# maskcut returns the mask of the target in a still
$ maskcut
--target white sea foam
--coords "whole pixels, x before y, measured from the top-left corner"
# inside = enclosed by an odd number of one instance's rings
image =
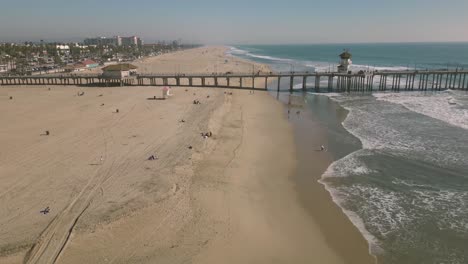
[[[432,162],[450,167],[456,165],[466,166],[466,159],[463,144],[452,137],[445,124],[426,118],[416,118],[414,108],[422,108],[421,113],[428,104],[437,109],[444,102],[445,113],[460,111],[454,115],[463,121],[468,121],[463,114],[467,109],[468,96],[451,91],[445,93],[428,95],[416,94],[406,99],[407,94],[385,94],[365,97],[363,96],[336,94],[321,94],[339,103],[350,112],[342,125],[362,142],[363,148],[331,164],[319,182],[325,186],[333,198],[369,242],[371,253],[376,254],[382,245],[378,243],[377,236],[383,243],[387,237],[394,239],[402,230],[419,232],[413,227],[418,220],[431,218],[440,230],[448,229],[465,234],[468,228],[468,214],[465,210],[468,206],[468,192],[433,188],[435,186],[394,179],[389,182],[394,188],[388,188],[352,179],[353,184],[335,184],[342,182],[338,177],[369,175],[374,172],[363,162],[362,158],[376,153],[387,154]],[[436,114],[443,116],[444,110],[433,110],[441,112]],[[429,127],[435,135],[426,133]],[[454,133],[461,133],[456,128]]]
[[[235,54],[237,55],[244,54],[248,53],[248,51],[242,50],[235,47],[228,47],[231,49],[227,52],[230,54]]]
[[[418,119],[413,116],[410,119],[401,117],[408,116],[411,112],[402,106],[395,104],[383,103],[357,96],[343,96],[341,97],[331,97],[333,100],[340,101],[342,106],[349,111],[348,118],[342,123],[344,127],[361,141],[364,149],[389,151],[402,157],[415,158],[434,163],[449,166],[459,165],[463,166],[467,163],[463,150],[458,149],[464,147],[457,143],[457,138],[452,138],[448,136],[452,131],[445,132],[444,139],[445,144],[441,144],[440,140],[442,135],[435,135],[427,134],[426,126],[441,132],[446,128],[441,124],[437,124],[429,119]]]
[[[341,159],[337,162],[332,163],[323,174],[321,178],[338,177],[345,177],[351,175],[363,175],[368,174],[374,172],[364,164],[360,159],[361,158],[366,156],[373,155],[367,150],[359,150],[348,155]]]
[[[410,68],[401,66],[386,66],[388,67],[381,66],[363,65],[356,64],[352,64],[351,66],[351,70],[356,71],[362,70],[379,71],[405,71],[413,69],[414,68]]]
[[[414,232],[415,226],[419,220],[431,218],[436,224],[439,230],[449,230],[463,234],[468,230],[468,213],[466,209],[468,205],[468,191],[438,190],[429,185],[416,184],[401,180],[392,181],[397,188],[381,188],[365,184],[341,185],[334,186],[324,178],[318,181],[323,184],[332,197],[333,201],[338,205],[368,241],[371,254],[378,255],[383,252],[381,243],[376,237],[384,238],[399,236],[394,233],[403,230],[407,232]],[[331,167],[347,167],[336,163],[347,163],[346,158],[334,162]],[[399,185],[412,187],[403,194],[400,190]],[[352,211],[348,209],[351,205]]]
[[[329,81],[323,78],[320,81],[320,85],[322,89],[327,87]],[[302,82],[300,83],[298,83],[293,86],[293,89],[302,89]],[[306,87],[313,87],[315,86],[315,82],[307,82],[306,85]],[[310,80],[309,78],[308,80]]]
[[[230,47],[228,54],[233,55],[242,55],[260,59],[275,61],[288,62],[293,62],[293,60],[284,58],[280,58],[271,56],[255,54],[248,51],[244,50],[234,47]]]
[[[357,64],[353,64],[349,67],[351,71],[356,72],[361,70],[368,71],[405,71],[413,69],[414,68],[410,68],[401,66],[389,66],[385,67],[383,66],[361,65]],[[314,68],[316,72],[327,72],[331,71],[333,72],[337,70],[338,63],[313,62],[305,62],[304,65],[308,67],[312,67]]]
[[[250,51],[244,50],[234,47],[228,47],[230,48],[228,52],[229,55],[241,55],[260,59],[269,60],[273,62],[278,62],[283,63],[294,64],[305,67],[314,68],[315,72],[335,72],[337,68],[338,64],[337,62],[331,62],[309,61],[295,60],[287,58],[283,58],[265,55],[261,55]],[[415,68],[400,66],[378,66],[368,65],[352,64],[349,69],[355,72],[362,70],[377,71],[403,71],[412,70]]]
[[[437,219],[437,224],[440,229],[446,229],[448,226],[452,230],[460,232],[466,232],[468,229],[468,214],[466,211],[468,204],[468,191],[430,190],[413,190],[412,192],[419,198],[414,200],[414,206],[438,216]]]
[[[244,54],[251,57],[258,58],[267,60],[278,61],[287,62],[291,62],[294,60],[289,59],[281,58],[270,56],[262,55],[258,55],[250,53],[248,53]]]
[[[429,95],[428,94],[419,92],[415,93],[377,93],[373,95],[377,98],[377,100],[385,101],[402,105],[410,110],[448,123],[452,125],[466,129],[468,129],[468,109],[467,105],[464,105],[467,96],[451,91],[446,91],[444,92],[436,93]]]
[[[332,98],[336,101],[337,101],[339,100],[335,99],[344,95],[340,93],[320,93],[310,92],[306,92],[309,94],[324,96],[331,98]]]
[[[374,236],[367,230],[363,221],[359,216],[359,215],[354,212],[350,210],[345,209],[344,204],[346,202],[346,198],[344,198],[340,192],[333,188],[323,180],[317,181],[324,186],[324,187],[329,193],[332,198],[333,202],[338,205],[343,212],[353,224],[361,233],[368,243],[369,247],[369,253],[374,256],[381,254],[383,251],[377,238]]]

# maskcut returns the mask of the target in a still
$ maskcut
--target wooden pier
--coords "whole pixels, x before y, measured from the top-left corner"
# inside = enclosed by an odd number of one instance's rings
[[[277,81],[277,91],[281,88],[281,81],[289,80],[289,90],[300,89],[305,91],[326,92],[361,92],[384,91],[411,91],[415,90],[426,91],[437,91],[449,89],[462,90],[468,90],[468,70],[428,70],[426,71],[391,71],[354,73],[350,74],[344,73],[290,72],[270,73],[260,73],[254,74],[250,73],[202,74],[142,74],[121,79],[114,79],[104,78],[100,75],[81,75],[39,76],[0,76],[0,86],[13,85],[64,85],[87,86],[170,86],[193,87],[214,87],[240,89],[267,89],[269,81]],[[261,87],[257,84],[259,79],[263,80]]]

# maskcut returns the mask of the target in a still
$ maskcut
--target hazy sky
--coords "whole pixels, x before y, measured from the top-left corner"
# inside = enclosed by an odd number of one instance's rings
[[[187,42],[194,42],[210,44],[268,44],[281,43],[380,42],[435,41],[468,41],[468,0],[323,0],[319,1],[311,0],[233,0],[229,1],[211,0],[75,0],[0,0],[0,41],[49,40],[80,40],[86,37],[121,35],[140,35],[147,43],[157,40],[181,39]]]

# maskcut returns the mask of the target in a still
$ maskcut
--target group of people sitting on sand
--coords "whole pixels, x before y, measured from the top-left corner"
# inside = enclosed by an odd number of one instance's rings
[[[194,99],[193,104],[201,104],[199,100],[195,100]]]

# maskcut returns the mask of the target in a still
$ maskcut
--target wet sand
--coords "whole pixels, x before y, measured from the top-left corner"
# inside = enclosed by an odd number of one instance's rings
[[[348,263],[375,263],[375,258],[368,254],[368,244],[362,235],[342,211],[340,207],[334,203],[329,193],[319,181],[322,175],[333,161],[337,159],[331,151],[320,151],[320,146],[329,147],[328,123],[320,119],[318,111],[322,111],[322,115],[334,116],[339,123],[343,122],[348,112],[325,96],[313,102],[316,106],[310,108],[304,100],[303,94],[297,93],[291,95],[292,100],[287,93],[282,93],[280,99],[288,108],[288,102],[292,101],[292,104],[288,120],[293,124],[297,155],[297,170],[294,179],[301,203],[307,210],[320,229],[329,245]],[[287,109],[284,114],[287,115]]]

